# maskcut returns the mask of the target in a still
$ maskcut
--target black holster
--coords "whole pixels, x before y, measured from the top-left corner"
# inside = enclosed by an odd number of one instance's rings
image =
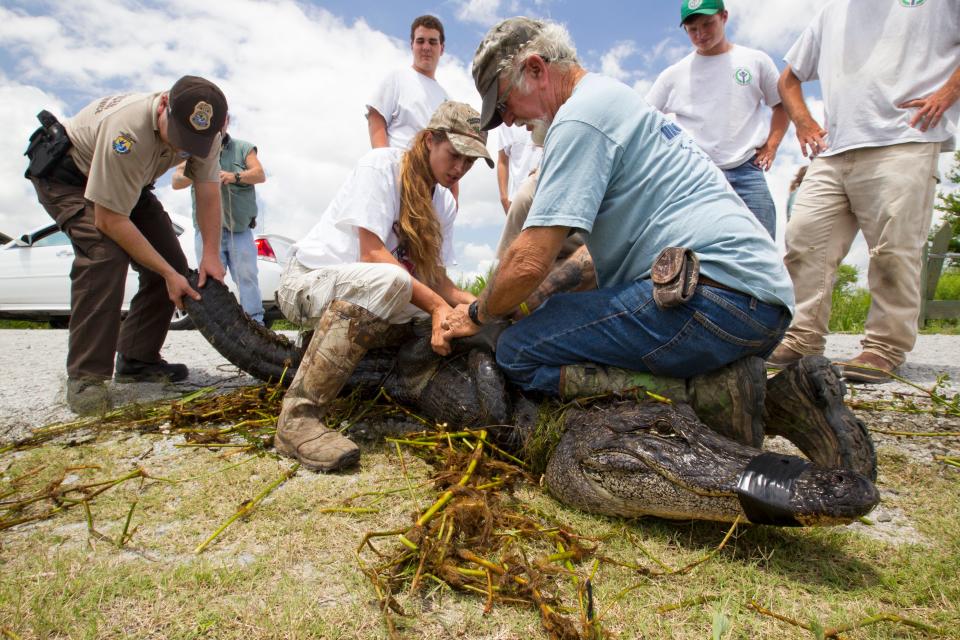
[[[665,309],[677,306],[689,300],[694,295],[699,278],[699,261],[696,255],[692,250],[681,247],[667,247],[658,255],[653,264],[651,272],[651,277],[653,284],[653,296],[658,308]]]
[[[62,124],[50,112],[43,110],[36,116],[42,125],[30,136],[28,147],[25,153],[29,160],[29,165],[25,172],[25,178],[42,178],[53,179],[66,184],[81,186],[87,178],[79,171],[68,152],[72,144]]]

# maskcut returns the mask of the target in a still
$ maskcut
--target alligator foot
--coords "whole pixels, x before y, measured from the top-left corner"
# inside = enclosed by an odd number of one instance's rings
[[[824,468],[839,467],[856,470],[872,480],[876,480],[877,470],[876,454],[872,440],[864,423],[856,417],[844,403],[846,388],[837,368],[822,356],[806,356],[789,365],[768,381],[764,414],[767,435],[780,435],[791,441],[814,463]]]

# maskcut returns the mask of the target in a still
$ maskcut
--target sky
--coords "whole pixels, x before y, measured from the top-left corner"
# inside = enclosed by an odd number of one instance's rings
[[[469,72],[473,53],[486,31],[501,18],[523,14],[562,22],[570,32],[585,68],[617,78],[644,94],[661,71],[690,52],[691,46],[679,23],[679,1],[485,0],[366,1],[232,0],[228,3],[198,3],[189,1],[61,0],[5,0],[0,7],[0,175],[0,230],[14,236],[49,222],[24,174],[26,140],[37,125],[35,114],[44,108],[66,118],[94,99],[116,93],[167,90],[181,74],[203,75],[224,89],[231,108],[231,134],[255,143],[268,180],[256,188],[261,208],[258,229],[299,239],[311,228],[369,145],[364,115],[366,103],[387,71],[410,65],[409,26],[415,16],[431,12],[444,22],[447,46],[436,76],[453,99],[481,106]],[[457,264],[450,269],[455,280],[485,273],[491,265],[504,218],[497,189],[495,171],[478,162],[461,182],[460,209],[454,237]],[[765,50],[782,70],[783,55],[826,0],[726,0],[730,18],[726,34],[732,42]],[[767,179],[778,208],[778,242],[782,248],[788,183],[804,161],[791,126]],[[158,182],[157,194],[169,212],[190,216],[190,193],[171,190],[168,175]],[[822,117],[818,86],[804,85],[812,114]],[[864,267],[867,250],[860,239],[847,261]],[[943,154],[941,168],[948,169],[951,156]]]

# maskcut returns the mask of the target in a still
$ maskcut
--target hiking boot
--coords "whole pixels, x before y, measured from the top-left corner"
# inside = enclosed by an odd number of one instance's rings
[[[717,370],[691,378],[688,383],[689,402],[700,420],[709,427],[724,436],[740,443],[757,448],[762,448],[764,436],[763,414],[766,391],[766,373],[764,361],[758,357],[745,357]]]
[[[853,359],[841,363],[844,378],[849,381],[863,383],[883,383],[892,381],[891,375],[897,368],[890,362],[884,358],[871,352],[864,351]]]
[[[306,349],[293,381],[283,400],[274,441],[277,453],[297,459],[305,468],[316,471],[334,471],[354,465],[359,461],[360,451],[356,444],[339,432],[329,429],[324,423],[329,405],[337,396],[359,362],[370,348],[381,344],[391,325],[363,308],[345,301],[334,300],[321,317],[314,335]]]
[[[308,470],[326,472],[340,470],[354,465],[360,460],[360,450],[356,444],[338,431],[330,429],[324,425],[325,409],[303,398],[284,398],[274,442],[276,451],[282,455],[296,459]]]
[[[775,369],[782,369],[800,360],[804,356],[782,343],[770,354],[766,360],[766,366]]]
[[[69,409],[80,416],[100,415],[112,408],[112,401],[104,381],[96,378],[68,378],[66,389],[66,399]]]
[[[805,356],[770,379],[767,384],[764,412],[764,421],[767,434],[783,436],[794,444],[815,464],[824,468],[843,468],[855,470],[872,480],[876,480],[877,468],[876,454],[873,443],[864,423],[857,418],[844,403],[845,387],[838,369],[822,356]]]
[[[655,375],[651,373],[633,371],[615,367],[589,363],[583,364],[561,366],[559,395],[565,400],[610,394],[623,395],[647,392],[665,397],[677,402],[684,402],[688,401],[686,381],[682,379]]]
[[[169,363],[162,359],[157,362],[146,362],[126,357],[118,353],[116,359],[114,379],[119,383],[148,382],[176,382],[186,379],[189,372],[187,366],[183,364]]]

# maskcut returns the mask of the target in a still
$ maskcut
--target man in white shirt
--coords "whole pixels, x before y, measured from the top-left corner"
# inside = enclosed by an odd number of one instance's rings
[[[499,151],[497,165],[497,177],[501,203],[506,214],[509,210],[514,197],[521,185],[539,165],[543,152],[542,145],[535,144],[529,131],[524,127],[501,124],[497,129]]]
[[[415,135],[426,126],[433,114],[442,102],[449,99],[447,92],[435,79],[435,74],[440,58],[444,52],[445,35],[442,23],[435,16],[425,15],[415,19],[411,26],[411,48],[413,55],[413,64],[409,67],[392,72],[384,79],[367,105],[368,131],[372,148],[393,147],[406,150]]]
[[[833,277],[859,229],[863,233],[870,250],[868,282],[872,297],[861,354],[844,364],[846,379],[861,382],[884,382],[915,345],[921,292],[920,260],[930,227],[939,153],[954,149],[960,92],[960,0],[835,0],[824,7],[785,56],[788,65],[780,78],[780,93],[795,125],[803,153],[813,159],[797,197],[786,232],[786,264],[794,284],[797,303],[796,313],[783,342],[769,359],[772,365],[782,365],[824,350],[830,312]],[[820,79],[826,116],[823,128],[814,120],[805,103],[801,83]]]
[[[724,173],[733,188],[771,236],[775,237],[776,209],[763,173],[772,166],[777,150],[789,124],[789,119],[781,104],[777,86],[779,71],[766,53],[731,43],[725,35],[728,13],[722,0],[684,0],[681,6],[681,23],[696,50],[661,73],[645,98],[655,109],[675,116],[677,123],[688,132]],[[767,116],[764,105],[772,110],[772,117]]]

